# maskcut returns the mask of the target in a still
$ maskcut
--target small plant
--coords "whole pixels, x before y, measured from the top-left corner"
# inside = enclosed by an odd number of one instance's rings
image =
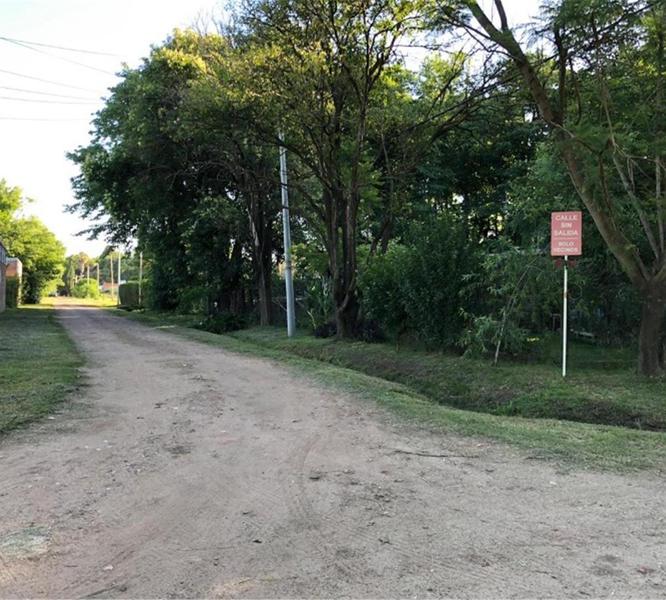
[[[477,358],[493,356],[495,365],[497,364],[500,351],[513,356],[525,354],[528,348],[528,332],[516,325],[514,321],[508,320],[499,320],[487,315],[476,316],[467,315],[470,319],[470,324],[460,337],[459,344],[464,350],[464,356]]]
[[[321,276],[313,276],[306,282],[304,304],[305,311],[309,318],[311,327],[316,337],[330,337],[335,334],[335,324],[332,325],[333,330],[332,333],[326,334],[330,329],[331,325],[330,321],[334,308],[332,296],[331,283],[329,279]]]
[[[82,280],[75,285],[72,290],[72,296],[76,298],[87,298],[96,299],[100,297],[100,291],[98,286],[96,282],[90,282]]]
[[[126,307],[131,309],[140,307],[139,292],[139,286],[138,282],[127,282],[119,286],[120,303],[122,307]]]
[[[195,325],[196,328],[213,333],[220,334],[247,328],[249,324],[246,316],[242,315],[238,315],[228,312],[223,312],[218,314],[208,316]]]

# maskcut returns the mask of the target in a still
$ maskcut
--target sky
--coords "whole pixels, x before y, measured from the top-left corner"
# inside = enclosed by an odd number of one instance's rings
[[[4,178],[10,186],[19,186],[31,201],[24,210],[25,215],[37,215],[66,246],[68,254],[84,251],[92,256],[99,255],[106,245],[103,239],[90,241],[76,234],[90,226],[78,216],[65,212],[65,207],[74,201],[70,181],[77,173],[76,167],[66,158],[66,153],[88,143],[92,115],[103,106],[103,98],[118,80],[115,75],[124,63],[134,68],[149,53],[150,47],[163,41],[175,27],[188,27],[203,15],[219,14],[220,0],[0,0],[0,179]],[[535,12],[536,0],[506,0],[507,11],[515,22],[523,22]],[[73,52],[32,44],[37,43],[86,51]]]

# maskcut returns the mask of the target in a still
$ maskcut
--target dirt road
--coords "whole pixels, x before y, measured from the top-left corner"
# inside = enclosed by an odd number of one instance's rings
[[[537,463],[496,445],[422,432],[396,422],[361,401],[325,391],[271,363],[229,353],[93,309],[62,308],[59,316],[88,359],[83,394],[53,418],[0,440],[0,596],[5,597],[459,597],[663,597],[666,593],[666,502],[664,482],[654,475],[626,476],[560,471],[552,464]],[[451,455],[445,458],[413,455],[395,450]]]

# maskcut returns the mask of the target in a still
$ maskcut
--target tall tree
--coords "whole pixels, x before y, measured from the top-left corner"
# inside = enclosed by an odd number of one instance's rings
[[[383,172],[387,180],[388,207],[400,194],[389,184],[397,179],[394,161],[378,158],[374,150],[382,148],[382,133],[373,134],[372,126],[381,123],[378,114],[387,96],[382,80],[401,59],[397,48],[423,26],[422,13],[424,3],[407,0],[344,0],[325,3],[313,3],[306,0],[255,0],[247,4],[240,16],[242,38],[248,57],[248,74],[243,87],[251,101],[262,108],[269,124],[263,134],[279,145],[276,128],[284,132],[286,146],[309,181],[309,185],[300,185],[297,190],[307,207],[303,212],[310,217],[308,224],[311,232],[320,235],[328,257],[328,268],[332,283],[338,337],[353,337],[359,316],[357,249],[361,235],[361,217],[365,209],[374,203],[382,186],[380,180]],[[443,88],[436,91],[431,119],[435,113],[443,120],[441,107],[454,77],[446,80]],[[387,235],[391,218],[374,235]],[[400,94],[408,90],[393,86],[392,94]],[[261,131],[263,118],[254,125]]]
[[[550,5],[546,26],[539,32],[542,40],[550,42],[551,56],[531,55],[524,49],[512,29],[502,0],[494,0],[495,22],[475,0],[462,0],[463,14],[447,11],[447,17],[466,29],[473,36],[513,61],[542,118],[550,128],[552,139],[567,169],[572,183],[605,242],[642,298],[638,367],[641,373],[652,376],[663,373],[662,339],[666,299],[666,202],[664,184],[664,37],[666,22],[664,4],[638,0],[599,0],[592,2],[565,0]]]
[[[21,217],[16,215],[16,211],[24,204],[21,188],[8,186],[5,180],[0,180],[0,239],[6,247],[11,256],[19,258],[23,264],[24,273],[22,289],[23,303],[38,303],[45,292],[60,279],[63,268],[65,249],[52,232],[37,217]]]

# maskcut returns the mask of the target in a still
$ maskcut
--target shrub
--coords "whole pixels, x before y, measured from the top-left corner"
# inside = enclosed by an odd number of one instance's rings
[[[528,341],[528,331],[517,326],[513,320],[509,319],[502,321],[487,315],[471,316],[469,325],[460,337],[459,344],[464,350],[464,356],[471,357],[493,357],[497,350],[498,342],[500,342],[500,353],[516,357],[526,355],[530,348]]]
[[[327,322],[316,326],[313,330],[314,337],[321,338],[329,338],[335,336],[337,332],[337,328],[335,322]]]
[[[384,332],[378,321],[374,320],[363,320],[357,324],[354,334],[357,339],[369,343],[383,342],[387,339]]]
[[[334,312],[334,308],[331,285],[330,279],[320,276],[308,276],[304,281],[304,298],[303,303],[304,309],[308,317],[311,329],[315,332],[322,327],[326,327]],[[317,337],[330,337],[325,335]]]
[[[19,277],[9,277],[6,281],[6,304],[7,308],[16,308],[19,306],[21,294],[21,283]]]
[[[140,306],[139,295],[139,286],[138,282],[128,282],[120,285],[119,290],[120,302],[121,306],[133,308]]]
[[[427,224],[416,224],[409,229],[403,243],[394,245],[383,255],[371,257],[366,268],[361,274],[359,285],[361,290],[364,316],[377,322],[379,326],[393,336],[399,336],[407,331],[412,332],[426,345],[438,347],[451,347],[455,345],[464,327],[462,309],[477,304],[477,298],[470,295],[466,276],[479,270],[478,244],[469,240],[463,223],[456,219],[448,217],[441,217]]]
[[[84,281],[82,280],[77,283],[72,290],[72,296],[78,298],[100,298],[100,293],[99,288],[96,282],[91,281],[91,282]]]
[[[398,336],[410,325],[405,305],[404,287],[409,284],[408,278],[409,264],[411,260],[411,249],[406,246],[398,244],[391,244],[385,254],[373,256],[369,260],[365,269],[361,272],[360,283],[364,316],[378,322],[393,336]]]
[[[195,325],[196,328],[213,333],[220,334],[247,328],[249,323],[246,316],[233,314],[229,312],[223,312],[218,314],[209,316],[204,319]]]

